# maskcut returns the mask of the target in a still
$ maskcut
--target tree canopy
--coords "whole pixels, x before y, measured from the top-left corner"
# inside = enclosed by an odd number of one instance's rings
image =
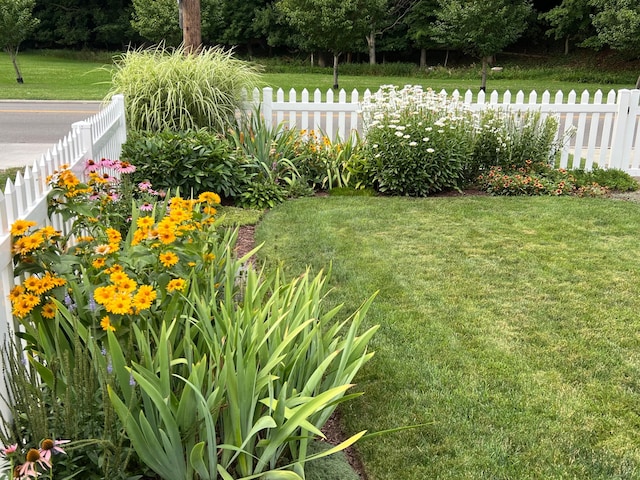
[[[10,55],[17,77],[18,83],[23,83],[23,79],[18,65],[16,59],[20,45],[31,32],[35,29],[39,22],[39,19],[33,17],[33,10],[35,6],[35,0],[0,0],[0,46]]]
[[[433,38],[440,43],[448,47],[461,50],[466,53],[482,59],[483,67],[482,88],[486,88],[486,71],[489,58],[498,53],[518,39],[526,29],[532,13],[532,6],[528,0],[438,0],[440,7],[436,14],[436,21],[433,27]]]

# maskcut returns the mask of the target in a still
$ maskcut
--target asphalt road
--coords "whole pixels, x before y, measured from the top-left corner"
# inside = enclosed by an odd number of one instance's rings
[[[75,101],[30,101],[0,100],[0,168],[30,165],[56,143],[67,135],[71,130],[71,125],[75,122],[85,120],[99,111],[101,106],[101,102]]]

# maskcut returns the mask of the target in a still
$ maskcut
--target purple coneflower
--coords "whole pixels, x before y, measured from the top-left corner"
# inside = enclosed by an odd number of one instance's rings
[[[36,470],[36,464],[40,465],[44,469],[52,469],[51,463],[47,459],[42,456],[40,451],[32,448],[27,452],[26,456],[26,460],[24,464],[19,468],[19,472],[20,478],[24,477],[25,478],[36,477],[40,475],[40,472]]]
[[[52,454],[59,454],[57,453],[67,454],[59,445],[65,444],[70,442],[70,440],[58,440],[46,439],[41,442],[41,447],[39,451],[41,457],[50,467],[50,462]]]
[[[127,162],[120,162],[120,164],[116,166],[117,171],[124,174],[128,174],[132,173],[136,171],[136,167],[133,165]]]
[[[0,450],[0,454],[1,453],[6,456],[15,453],[17,450],[17,443],[15,444],[13,444],[6,447],[2,447]]]
[[[145,191],[150,190],[152,185],[150,182],[146,181],[145,181],[138,184],[138,189],[141,191]]]
[[[152,211],[153,209],[153,204],[149,203],[150,202],[145,202],[140,206],[140,210],[143,211]]]

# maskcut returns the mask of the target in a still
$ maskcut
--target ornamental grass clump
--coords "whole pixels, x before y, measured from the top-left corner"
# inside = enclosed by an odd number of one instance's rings
[[[459,189],[463,186],[465,164],[472,150],[472,138],[469,133],[472,128],[472,118],[470,112],[458,99],[416,86],[407,86],[400,90],[393,86],[383,86],[377,93],[369,98],[362,108],[366,134],[366,157],[369,162],[375,188],[382,193],[397,195],[424,196],[448,189]]]
[[[129,129],[154,131],[208,128],[223,134],[234,121],[237,111],[243,107],[243,91],[250,91],[258,84],[259,74],[256,67],[235,58],[231,52],[218,47],[203,48],[197,54],[187,53],[183,47],[169,49],[161,45],[146,49],[130,50],[122,54],[116,61],[112,76],[112,88],[105,100],[116,94],[124,94],[126,101],[127,120]]]

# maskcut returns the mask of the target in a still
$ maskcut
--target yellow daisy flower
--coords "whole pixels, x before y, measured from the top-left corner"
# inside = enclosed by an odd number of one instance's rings
[[[103,330],[106,331],[110,331],[114,332],[116,330],[114,326],[111,324],[110,317],[106,314],[101,320],[100,324]]]
[[[172,279],[168,284],[166,288],[167,288],[167,292],[179,291],[183,291],[186,285],[186,283],[184,279]]]
[[[30,227],[37,225],[37,222],[19,219],[14,222],[11,227],[11,234],[14,236],[19,236],[23,235],[27,232]]]
[[[161,253],[159,256],[159,261],[167,268],[168,268],[178,263],[179,259],[178,257],[175,253],[171,252],[164,252],[166,253]]]

